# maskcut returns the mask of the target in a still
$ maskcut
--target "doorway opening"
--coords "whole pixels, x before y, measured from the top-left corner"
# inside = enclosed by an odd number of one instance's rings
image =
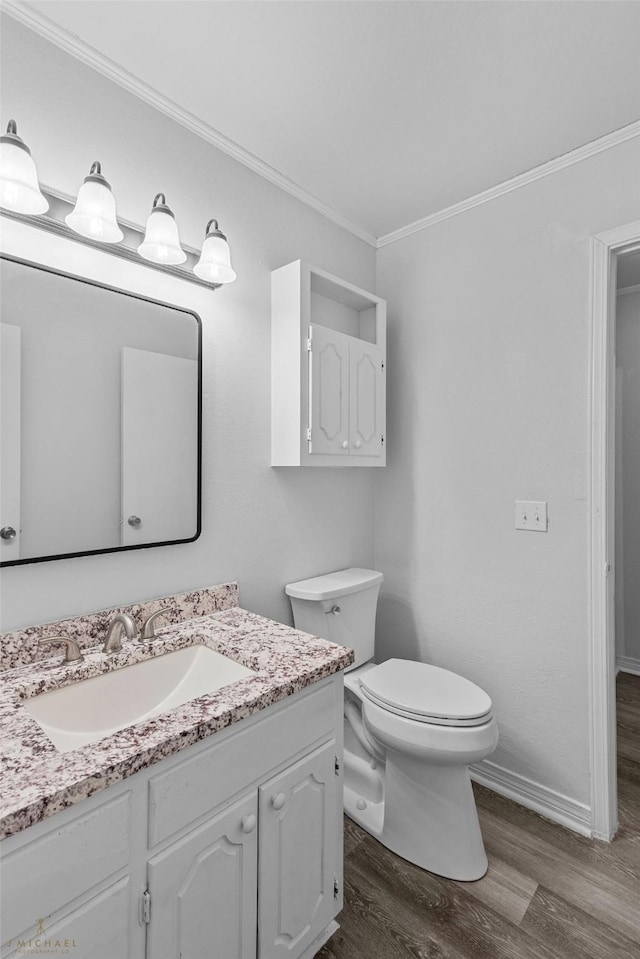
[[[640,252],[640,220],[592,238],[592,331],[590,380],[591,392],[590,581],[590,608],[591,636],[589,678],[592,836],[610,841],[618,826],[616,707],[616,678],[618,667],[616,649],[616,483],[619,478],[616,469],[616,396],[616,317],[618,267],[622,265],[621,275],[626,271],[634,255]]]

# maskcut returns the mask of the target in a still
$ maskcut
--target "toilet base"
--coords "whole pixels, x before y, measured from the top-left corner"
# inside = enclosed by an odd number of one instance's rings
[[[345,754],[344,808],[348,816],[393,852],[423,869],[446,878],[461,881],[474,881],[483,877],[488,866],[470,779],[467,766],[446,766],[426,763],[389,750],[382,775],[384,795],[381,799],[350,776],[349,763]]]

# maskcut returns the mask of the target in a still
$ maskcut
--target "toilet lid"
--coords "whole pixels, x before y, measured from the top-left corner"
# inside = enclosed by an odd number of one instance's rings
[[[492,706],[491,699],[482,689],[470,681],[446,669],[419,662],[391,659],[365,673],[361,680],[361,688],[367,696],[382,707],[410,718],[440,724],[463,725],[477,725],[490,719]]]

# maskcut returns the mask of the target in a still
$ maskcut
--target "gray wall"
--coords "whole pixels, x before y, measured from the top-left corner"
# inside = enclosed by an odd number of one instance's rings
[[[635,139],[501,196],[379,250],[378,293],[389,300],[389,466],[378,479],[376,494],[376,566],[386,573],[378,617],[378,654],[414,657],[459,671],[487,690],[494,700],[501,736],[494,763],[584,805],[590,802],[588,713],[589,427],[590,236],[640,218],[640,139]],[[515,499],[549,501],[549,533],[514,530]]]

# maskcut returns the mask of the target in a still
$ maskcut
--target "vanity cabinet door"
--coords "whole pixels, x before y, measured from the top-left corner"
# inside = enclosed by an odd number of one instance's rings
[[[253,793],[177,841],[148,862],[148,889],[150,896],[150,918],[147,941],[147,959],[256,959],[257,872],[257,796]]]
[[[35,902],[32,909],[34,918],[27,929],[10,939],[6,937],[6,931],[3,926],[2,959],[18,959],[27,955],[37,956],[50,954],[75,956],[79,959],[133,959],[140,954],[142,944],[139,940],[139,932],[128,922],[131,896],[129,877],[123,877],[111,886],[73,908],[52,918],[44,915]]]
[[[260,787],[259,886],[260,890],[258,951],[259,959],[300,956],[331,921],[338,910],[335,888],[339,880],[336,834],[341,807],[338,794],[340,782],[335,770],[335,745],[333,741],[298,762]]]

